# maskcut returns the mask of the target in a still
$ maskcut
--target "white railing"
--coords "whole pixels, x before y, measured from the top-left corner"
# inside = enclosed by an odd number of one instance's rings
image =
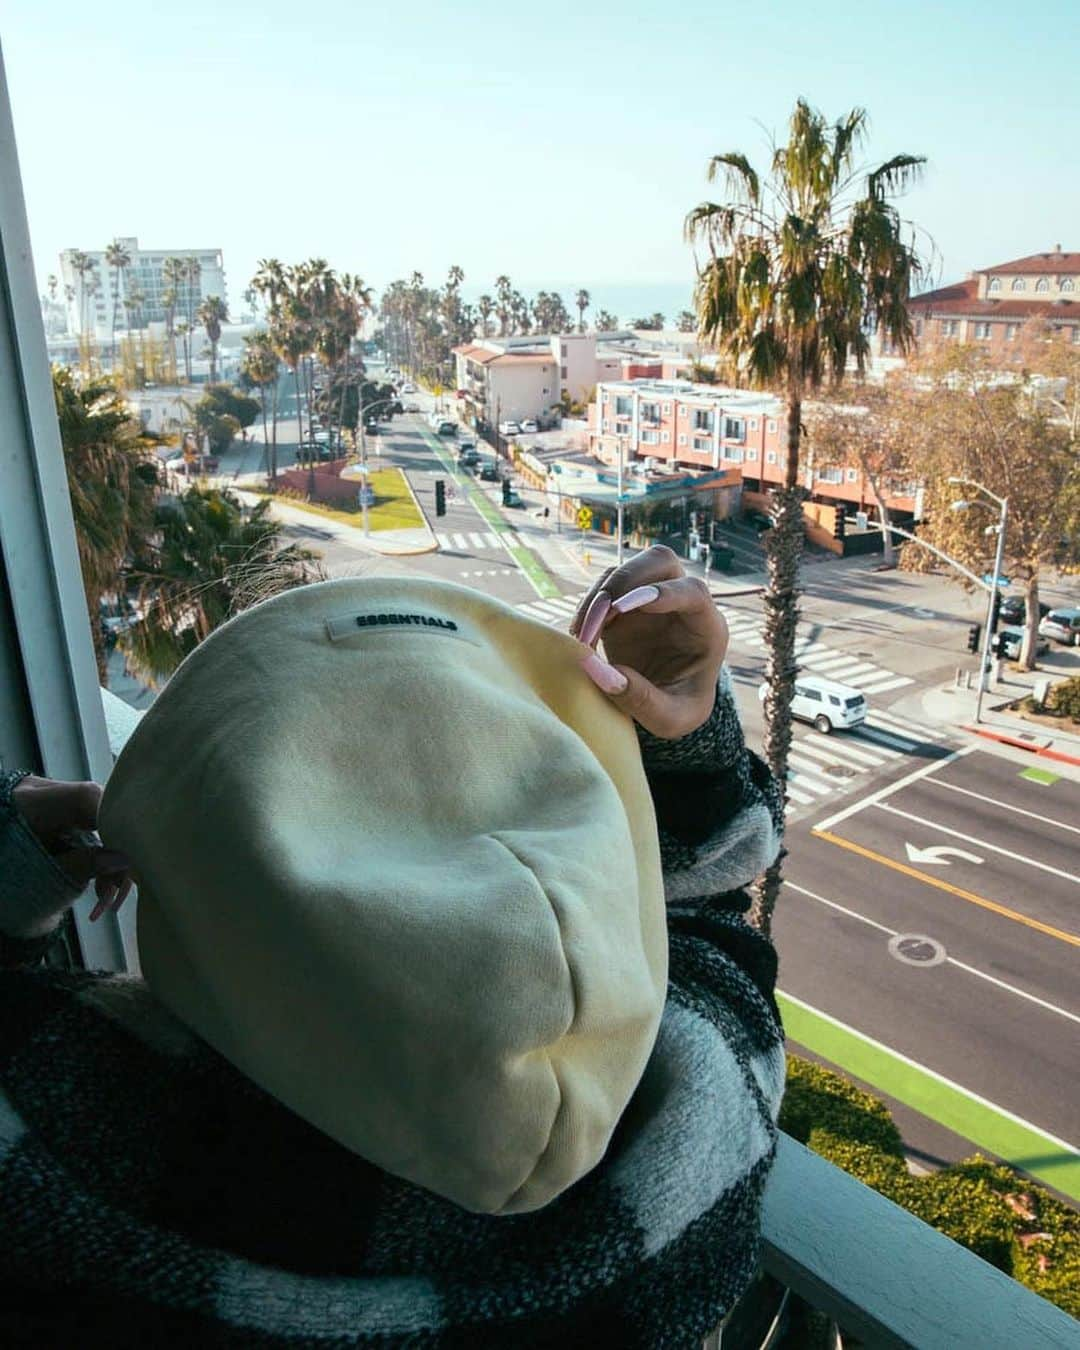
[[[1076,1350],[1080,1345],[1080,1324],[1058,1308],[787,1136],[781,1136],[777,1159],[766,1190],[763,1218],[766,1271],[812,1305],[831,1316],[843,1329],[866,1346],[928,1350]]]

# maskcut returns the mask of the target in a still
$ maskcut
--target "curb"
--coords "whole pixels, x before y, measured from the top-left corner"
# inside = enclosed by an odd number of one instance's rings
[[[1080,758],[1048,747],[1039,747],[1007,735],[968,725],[964,725],[962,729],[968,733],[988,739],[1043,757],[1080,767]]]
[[[405,469],[395,465],[401,474],[414,505],[421,517],[430,538],[430,547],[402,551],[393,556],[418,556],[439,550],[439,545],[426,513],[420,505]]]

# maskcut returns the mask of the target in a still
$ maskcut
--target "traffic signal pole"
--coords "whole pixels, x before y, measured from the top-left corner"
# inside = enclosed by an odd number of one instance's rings
[[[988,682],[988,667],[994,622],[994,618],[1001,572],[1007,520],[1007,512],[1008,498],[1000,499],[1001,515],[997,530],[997,541],[994,565],[988,602],[987,619],[984,638],[974,720],[977,726],[980,720],[982,702]]]

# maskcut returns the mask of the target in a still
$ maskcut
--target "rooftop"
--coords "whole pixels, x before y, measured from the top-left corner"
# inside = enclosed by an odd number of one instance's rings
[[[999,264],[978,270],[986,274],[1002,273],[1011,274],[1080,274],[1080,252],[1063,252],[1058,244],[1053,251],[1031,255],[1009,262]]]

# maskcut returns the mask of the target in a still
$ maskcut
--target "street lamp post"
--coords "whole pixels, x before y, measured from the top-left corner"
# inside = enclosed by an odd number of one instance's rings
[[[617,499],[617,565],[621,566],[623,562],[624,544],[624,509],[623,505],[624,483],[624,467],[625,437],[618,436]]]
[[[987,616],[983,642],[975,712],[975,724],[980,722],[982,703],[988,681],[988,675],[993,619],[1001,572],[1007,519],[1008,499],[999,497],[979,482],[951,475],[948,482],[973,487],[995,501],[1001,510],[998,526],[990,527],[998,535],[988,600]],[[951,509],[957,511],[969,509],[973,505],[988,505],[983,502],[958,501],[952,504]]]

